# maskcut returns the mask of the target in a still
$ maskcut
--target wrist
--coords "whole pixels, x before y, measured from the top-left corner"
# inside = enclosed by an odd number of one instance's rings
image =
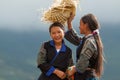
[[[70,24],[72,23],[68,24],[68,28],[69,30],[72,29],[72,24]]]
[[[59,70],[57,69],[56,69],[52,72],[55,74],[57,74]]]
[[[76,67],[74,66],[72,66],[72,69],[75,74],[76,71]]]
[[[57,72],[56,68],[53,72],[55,75]]]

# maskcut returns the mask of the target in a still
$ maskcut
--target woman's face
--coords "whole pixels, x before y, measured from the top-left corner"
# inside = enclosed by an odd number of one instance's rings
[[[86,24],[84,24],[82,20],[80,20],[80,24],[79,28],[80,30],[80,34],[85,34],[86,28]]]
[[[52,39],[53,39],[55,43],[62,43],[62,41],[64,37],[64,31],[59,27],[52,27],[51,30],[50,35]]]

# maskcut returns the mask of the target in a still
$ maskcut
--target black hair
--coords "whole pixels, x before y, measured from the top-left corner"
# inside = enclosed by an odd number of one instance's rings
[[[84,16],[80,19],[82,20],[84,24],[88,24],[89,29],[92,31],[92,32],[100,27],[98,22],[96,18],[93,14],[88,14]]]
[[[49,32],[51,32],[51,28],[54,27],[60,27],[64,32],[64,26],[59,22],[54,22],[54,23],[50,25],[49,30]]]

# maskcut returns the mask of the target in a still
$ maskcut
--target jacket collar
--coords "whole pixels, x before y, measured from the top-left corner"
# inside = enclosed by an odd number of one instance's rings
[[[66,51],[66,47],[63,39],[62,44],[62,46],[60,50],[60,52],[65,52]],[[51,40],[50,43],[51,46],[55,47],[55,45],[53,40]]]
[[[89,34],[85,36],[85,38],[89,38],[89,37],[93,36],[93,34]]]

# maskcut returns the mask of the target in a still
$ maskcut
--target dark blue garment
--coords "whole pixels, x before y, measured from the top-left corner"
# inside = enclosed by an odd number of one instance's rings
[[[77,63],[77,59],[78,60],[82,49],[85,41],[86,39],[84,36],[80,41],[80,42],[76,50],[76,54],[77,52],[76,57],[77,58],[76,61]]]
[[[88,80],[99,80],[96,78],[87,78],[89,79],[85,79]]]
[[[97,80],[94,74],[95,74],[94,70],[87,70],[83,73],[76,72],[74,75],[75,79],[76,80]]]

